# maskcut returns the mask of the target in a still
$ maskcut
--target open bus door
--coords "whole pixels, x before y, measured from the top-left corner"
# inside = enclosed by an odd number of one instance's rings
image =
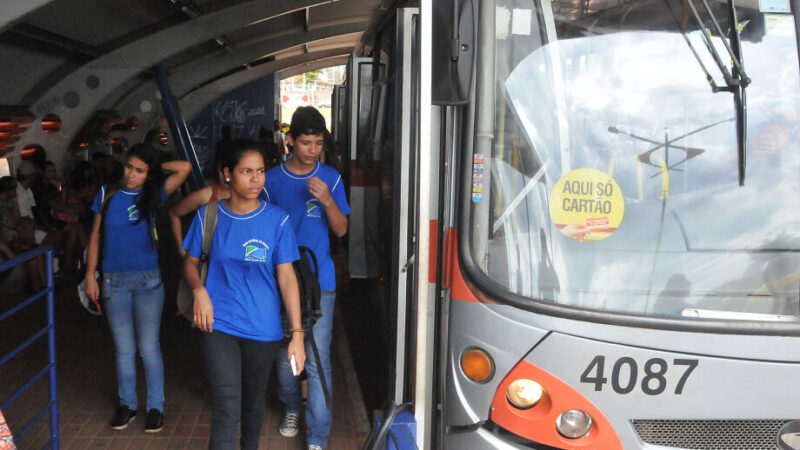
[[[385,431],[381,437],[372,436],[364,448],[384,448],[389,433],[402,440],[398,432],[414,440],[408,441],[409,448],[431,448],[429,440],[434,388],[434,320],[427,321],[427,317],[433,317],[435,283],[429,283],[428,267],[429,225],[428,211],[436,211],[437,187],[430,180],[431,170],[438,171],[436,151],[430,149],[430,131],[438,128],[431,120],[430,100],[424,103],[420,12],[415,8],[402,8],[394,11],[379,25],[372,50],[372,68],[381,67],[372,73],[369,102],[357,99],[359,107],[369,106],[367,117],[360,111],[350,116],[369,121],[368,147],[358,147],[359,154],[353,154],[352,166],[376,164],[376,180],[379,187],[377,206],[374,211],[379,217],[379,227],[371,228],[369,222],[365,222],[366,235],[378,236],[380,248],[391,258],[380,258],[385,263],[371,267],[380,271],[379,287],[388,303],[388,316],[392,333],[390,337],[390,398],[395,406],[386,411],[386,420],[377,420],[374,432]],[[366,91],[365,71],[352,70],[353,74],[363,78],[348,80],[359,84],[362,92]],[[406,417],[391,426],[390,412],[406,411]],[[361,58],[353,58],[354,68]]]

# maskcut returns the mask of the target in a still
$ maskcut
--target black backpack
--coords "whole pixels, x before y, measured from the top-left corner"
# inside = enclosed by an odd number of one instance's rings
[[[322,316],[321,301],[321,289],[319,283],[319,266],[314,251],[304,246],[298,246],[300,257],[293,265],[298,284],[300,299],[302,326],[304,333],[304,340],[310,344],[318,370],[320,380],[327,404],[330,405],[330,392],[322,368],[321,359],[313,335],[313,327],[318,319]],[[282,321],[284,332],[288,339],[291,335],[289,321],[282,303]]]
[[[292,263],[297,278],[300,297],[302,326],[306,335],[310,335],[316,322],[322,315],[321,304],[321,292],[318,273],[319,267],[316,257],[312,250],[304,246],[299,246],[298,250],[301,258]]]

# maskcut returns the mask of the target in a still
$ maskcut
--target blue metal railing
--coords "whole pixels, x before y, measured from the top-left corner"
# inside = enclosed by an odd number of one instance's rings
[[[59,435],[56,378],[56,372],[54,310],[53,246],[42,246],[27,252],[7,261],[0,263],[0,273],[13,268],[41,255],[46,255],[46,288],[26,299],[19,304],[0,314],[0,323],[45,296],[47,300],[47,325],[38,331],[6,355],[0,355],[0,367],[46,334],[48,339],[48,364],[0,404],[0,410],[5,410],[35,383],[49,373],[49,401],[22,429],[17,431],[13,430],[15,443],[19,443],[22,438],[49,410],[50,414],[50,439],[43,448],[59,449]]]

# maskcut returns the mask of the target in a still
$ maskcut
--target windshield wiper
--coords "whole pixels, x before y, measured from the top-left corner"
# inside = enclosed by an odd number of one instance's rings
[[[734,0],[728,0],[729,25],[728,42],[707,0],[701,0],[707,12],[714,27],[732,60],[732,66],[730,72],[722,60],[708,34],[693,0],[685,0],[691,10],[697,26],[709,53],[722,73],[726,86],[722,87],[717,86],[701,61],[682,29],[684,37],[703,68],[714,93],[722,91],[733,93],[736,111],[737,133],[738,171],[739,185],[744,186],[746,166],[746,131],[747,123],[746,88],[752,80],[746,75],[743,66],[740,35],[738,28],[738,22]]]

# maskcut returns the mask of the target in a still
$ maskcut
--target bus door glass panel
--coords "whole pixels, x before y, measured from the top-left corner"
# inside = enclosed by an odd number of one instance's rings
[[[727,85],[701,38],[702,29],[684,17],[681,3],[626,2],[623,7],[574,8],[572,2],[498,2],[496,23],[497,93],[495,142],[491,167],[491,209],[485,271],[504,288],[534,299],[593,309],[663,316],[692,316],[704,311],[752,314],[753,320],[796,320],[800,315],[800,135],[800,94],[794,21],[791,14],[764,14],[755,7],[737,7],[743,64],[752,82],[747,88],[747,162],[744,186],[739,187],[736,122],[738,111],[729,92],[713,92],[705,74],[710,74],[718,87]],[[605,239],[579,242],[561,233],[550,218],[550,194],[560,178],[581,167],[599,170],[611,176],[623,193],[624,215],[619,227]],[[711,35],[712,44],[727,65],[731,61],[720,37]],[[714,5],[715,16],[727,31],[727,4]]]
[[[369,136],[370,130],[369,125],[370,111],[372,92],[372,63],[359,63],[358,68],[358,90],[356,144],[356,160],[360,168],[366,168],[369,146]]]
[[[347,109],[346,86],[335,86],[333,92],[333,99],[332,103],[333,107],[333,135],[338,147],[341,144],[342,148],[346,148],[347,138]]]

